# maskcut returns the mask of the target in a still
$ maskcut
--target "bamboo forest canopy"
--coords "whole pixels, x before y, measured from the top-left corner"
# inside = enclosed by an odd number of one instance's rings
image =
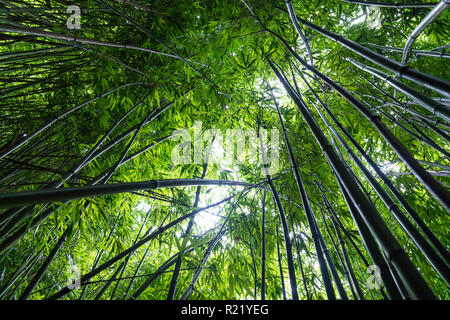
[[[449,1],[251,0],[84,0],[0,0],[0,299],[270,299],[317,300],[448,299],[450,281],[449,256],[450,164]]]

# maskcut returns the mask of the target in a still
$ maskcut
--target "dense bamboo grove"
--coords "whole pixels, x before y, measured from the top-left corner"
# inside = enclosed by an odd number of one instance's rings
[[[6,300],[29,299],[117,300],[150,299],[274,299],[317,300],[448,299],[450,284],[449,226],[450,194],[450,140],[449,1],[247,0],[91,0],[74,3],[63,0],[0,0],[0,298]],[[215,162],[226,129],[252,130],[255,136],[249,153],[227,155],[231,162]],[[180,138],[175,134],[184,128],[197,144],[186,152],[189,160],[179,164],[172,159]],[[279,132],[278,149],[265,141],[267,131],[275,142],[274,128]],[[73,4],[82,9],[78,29],[76,11],[66,11]],[[267,162],[278,160],[278,170],[272,171]],[[198,143],[198,129],[204,136]]]

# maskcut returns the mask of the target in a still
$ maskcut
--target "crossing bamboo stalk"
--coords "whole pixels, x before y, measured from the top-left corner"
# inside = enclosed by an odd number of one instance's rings
[[[189,213],[182,216],[165,225],[160,227],[144,238],[142,239],[132,246],[118,254],[101,265],[93,270],[84,275],[79,279],[81,284],[82,284],[112,265],[151,240],[172,227],[191,217],[192,216],[197,214],[202,211],[229,201],[229,200],[235,196],[233,195],[211,205],[198,209],[194,210]],[[62,297],[74,290],[66,286],[58,292],[47,298],[49,300],[54,300]],[[176,260],[172,261],[175,263]]]
[[[392,77],[384,73],[373,68],[358,62],[352,59],[346,59],[360,69],[369,73],[387,82],[393,87],[406,95],[410,97],[433,114],[447,122],[450,122],[450,107],[443,105],[421,93],[406,85]]]
[[[445,80],[416,70],[411,67],[405,65],[384,56],[361,45],[351,40],[322,28],[306,20],[297,17],[297,20],[309,28],[342,45],[351,51],[372,62],[390,71],[395,73],[398,77],[407,79],[415,82],[420,85],[440,93],[441,94],[448,98],[450,97],[450,83]]]
[[[372,168],[382,180],[395,197],[401,204],[406,211],[422,232],[438,251],[441,256],[448,267],[450,264],[450,256],[447,250],[428,227],[425,224],[419,216],[408,203],[397,189],[374,161],[363,149],[349,133],[338,120],[331,111],[321,100],[315,92],[315,91],[306,80],[300,72],[300,75],[307,85],[315,97],[320,103],[332,120],[344,135],[353,145],[369,164]]]
[[[328,77],[306,63],[289,45],[286,40],[276,33],[268,29],[267,31],[279,39],[290,53],[306,68],[312,72],[333,88],[369,120],[397,154],[415,175],[424,185],[431,194],[443,205],[445,209],[450,211],[450,193],[421,166],[409,151],[392,133],[384,124],[379,117],[370,112],[367,107],[347,91]]]
[[[261,216],[262,214],[261,227],[261,300],[265,301],[266,293],[266,280],[265,276],[266,268],[266,235],[265,228],[266,222],[265,201],[266,193],[267,192],[263,191],[262,200],[262,209]]]

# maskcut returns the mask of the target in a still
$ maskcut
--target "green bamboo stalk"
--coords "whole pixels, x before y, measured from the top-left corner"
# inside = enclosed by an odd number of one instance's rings
[[[125,265],[123,261],[117,268],[113,274],[107,282],[106,280],[106,282],[96,295],[93,300],[99,300],[103,295],[112,283],[112,281],[111,280],[116,278],[120,271],[123,270]]]
[[[370,67],[360,63],[352,59],[348,58],[347,60],[360,69],[369,73],[385,81],[395,88],[414,100],[415,101],[429,111],[434,115],[442,119],[447,122],[450,122],[450,108],[435,101],[399,81],[392,77],[382,72]]]
[[[85,38],[81,38],[73,36],[68,36],[61,33],[42,31],[38,29],[20,25],[13,26],[5,23],[0,23],[0,31],[5,32],[24,34],[32,35],[42,37],[48,37],[53,39],[60,40],[70,41],[99,46],[115,47],[116,48],[136,50],[168,57],[183,60],[178,56],[157,51],[145,48],[132,45],[115,43],[111,42],[107,42]]]
[[[443,52],[430,51],[424,50],[412,50],[412,54],[415,56],[422,57],[420,56],[428,57],[432,57],[439,58],[448,59],[450,58],[450,54],[447,54]],[[370,43],[367,43],[368,46],[383,50],[397,52],[403,52],[403,49],[395,47],[387,46],[383,46]]]
[[[326,260],[327,264],[332,276],[334,282],[336,286],[340,296],[342,300],[348,300],[348,297],[346,292],[343,286],[338,273],[337,274],[336,268],[330,254],[326,244],[323,238],[323,236],[318,226],[318,225],[314,215],[313,219],[320,243],[322,250]]]
[[[211,205],[198,209],[194,210],[190,213],[186,214],[159,228],[144,238],[139,241],[135,244],[104,263],[98,267],[88,273],[84,275],[79,279],[81,284],[86,282],[93,277],[102,271],[111,266],[118,261],[125,257],[129,254],[167,230],[192,216],[197,214],[202,211],[229,201],[229,200],[235,196],[233,195]],[[48,300],[52,300],[60,298],[67,294],[73,290],[66,286],[62,289],[48,298]]]
[[[146,288],[150,285],[164,272],[176,262],[176,258],[180,255],[176,254],[172,256],[161,265],[161,267],[156,270],[141,286],[132,296],[129,300],[135,300],[144,292]]]
[[[319,204],[322,220],[328,235],[331,241],[332,245],[335,250],[336,255],[337,255],[344,274],[351,292],[354,299],[355,301],[358,298],[354,289],[352,280],[349,273],[347,266],[344,262],[344,260],[336,244],[326,221],[325,216],[323,212],[323,206]]]
[[[402,205],[403,207],[422,232],[438,251],[441,256],[445,261],[447,265],[450,265],[450,256],[447,250],[431,231],[423,222],[422,220],[403,197],[397,189],[379,167],[342,125],[333,114],[329,108],[324,104],[311,87],[304,77],[302,77],[305,82],[313,94],[320,103],[332,120],[345,136],[355,147],[382,180],[395,197]],[[302,76],[301,72],[299,76]]]
[[[408,38],[406,42],[404,47],[403,52],[401,63],[403,65],[407,63],[410,52],[415,41],[426,27],[438,18],[450,5],[449,0],[443,0],[434,6],[434,7],[420,23],[416,27]]]
[[[281,286],[282,290],[282,294],[283,300],[287,300],[286,291],[284,280],[284,276],[283,271],[281,259],[280,247],[278,239],[279,235],[278,229],[278,225],[276,228],[276,240],[277,254],[277,258],[280,276]]]
[[[13,273],[2,287],[1,286],[0,293],[0,299],[3,299],[8,292],[12,285],[17,281],[19,277],[24,271],[25,270],[29,268],[30,263],[33,259],[34,253],[35,255],[35,251],[33,248],[21,263],[14,271]],[[44,248],[40,250],[42,252]]]
[[[259,128],[258,129],[259,144],[261,150],[262,162],[265,169],[266,178],[269,185],[271,189],[273,198],[274,204],[278,210],[279,215],[283,230],[284,237],[285,241],[286,253],[290,283],[291,287],[292,299],[297,300],[299,299],[294,265],[293,263],[292,250],[292,243],[290,237],[289,229],[287,224],[285,212],[279,196],[274,185],[266,164],[267,164],[264,145],[262,139]]]
[[[106,242],[108,242],[111,238],[114,232],[120,217],[123,212],[123,210],[120,210],[119,213],[118,213],[113,226],[110,231],[106,239]],[[92,266],[91,269],[91,270],[95,269],[100,260],[102,256],[105,251],[105,249],[100,249],[102,250],[98,250]],[[79,300],[82,300],[86,292],[86,286],[83,286],[82,292],[80,293]]]
[[[151,211],[152,211],[152,208],[150,208],[147,212],[147,213],[142,223],[138,233],[135,238],[133,242],[134,245],[139,239],[145,224],[147,221]],[[131,259],[133,252],[126,257],[126,258],[123,266],[120,273],[119,278],[122,278],[129,261]],[[116,283],[114,288],[110,296],[110,300],[113,299],[114,296],[119,284],[121,280],[118,280]],[[144,235],[145,236],[147,233]]]
[[[353,176],[349,175],[345,166],[341,161],[316,122],[307,110],[308,109],[287,83],[278,70],[271,64],[272,69],[298,107],[332,166],[351,198],[357,205],[358,210],[384,250],[386,251],[391,261],[406,284],[408,289],[416,299],[436,299],[433,293],[397,241],[393,236],[376,210],[357,186]]]
[[[416,70],[410,67],[388,58],[357,43],[322,28],[308,21],[297,17],[297,20],[309,28],[315,31],[340,44],[353,52],[370,61],[390,71],[395,73],[398,77],[407,79],[415,82],[420,85],[440,93],[441,94],[448,98],[450,97],[450,83],[447,81],[422,72]]]
[[[357,228],[365,246],[372,260],[380,269],[380,276],[388,294],[390,299],[394,300],[401,299],[400,293],[391,274],[390,269],[378,247],[376,242],[369,229],[365,223],[362,217],[356,208],[352,200],[348,195],[347,191],[343,187],[339,181],[339,185],[342,189],[343,196],[348,208],[351,215],[356,224]],[[325,203],[329,202],[326,197],[327,196],[323,194]]]
[[[450,195],[448,191],[425,170],[420,165],[412,155],[405,147],[388,129],[383,123],[380,118],[372,114],[361,102],[339,85],[323,74],[314,68],[310,66],[302,59],[297,54],[282,37],[268,29],[266,30],[279,39],[291,54],[306,68],[311,71],[334,89],[349,102],[359,111],[376,127],[379,132],[397,154],[405,163],[409,168],[424,185],[428,190],[446,209],[450,211]]]
[[[168,293],[167,300],[174,300],[175,296],[176,288],[181,267],[182,263],[182,255],[179,255],[176,262],[173,273]],[[189,238],[189,235],[194,224],[194,220],[195,216],[193,216],[189,221],[188,225],[184,233],[184,238],[181,247],[185,246]],[[200,198],[201,186],[197,187],[197,188],[193,206],[195,208],[197,207]],[[207,161],[203,168],[203,171],[201,175],[200,180],[205,178],[208,166],[208,162]]]
[[[345,141],[333,127],[329,124],[327,120],[321,112],[319,108],[315,105],[315,107],[319,115],[327,127],[337,139],[351,157],[380,197],[386,206],[394,216],[408,235],[421,250],[432,265],[448,285],[450,285],[450,269],[424,238],[416,229],[414,225],[406,218],[404,214],[388,194],[381,186],[370,172],[353,152]]]
[[[23,139],[17,143],[13,146],[7,148],[7,150],[0,153],[0,159],[1,159],[8,155],[30,141],[39,134],[52,126],[59,120],[80,109],[86,105],[90,103],[108,95],[116,91],[129,86],[139,85],[143,85],[146,83],[126,83],[106,92],[99,95],[62,113],[46,123],[42,125],[36,130],[33,133],[29,134]],[[8,145],[3,145],[0,149],[2,149]]]
[[[398,8],[426,8],[433,7],[438,3],[424,3],[420,2],[404,3],[384,3],[372,1],[368,1],[348,0],[340,0],[351,4],[355,4],[367,6],[381,7]]]
[[[144,253],[141,258],[137,267],[126,290],[124,295],[123,296],[123,300],[125,300],[128,296],[129,291],[131,288],[132,284],[137,277],[140,277],[136,275],[139,273],[139,272],[145,260],[150,249],[150,246],[148,245]],[[159,227],[163,226],[163,225],[168,217],[169,215],[168,213],[165,218],[163,220]],[[152,228],[149,228],[145,234],[144,237],[148,235],[152,230]],[[189,206],[185,205],[187,206],[185,207],[191,207]]]
[[[261,233],[261,248],[262,246],[261,253],[261,300],[265,301],[266,289],[265,277],[266,261],[266,245],[265,226],[266,222],[265,213],[265,199],[266,193],[267,192],[263,191],[262,202],[262,212]]]
[[[302,277],[302,279],[305,291],[305,294],[308,300],[310,300],[310,296],[308,286],[307,286],[305,274],[302,261],[299,240],[298,236],[300,236],[301,235],[297,235],[295,230],[292,215],[292,211],[289,216],[290,216],[291,227],[293,232],[293,236],[296,247],[297,256],[298,258],[298,262]]]
[[[359,284],[355,274],[345,246],[345,243],[333,217],[331,217],[332,224],[337,235],[342,252],[342,253],[347,271],[348,270],[351,281],[356,291],[358,296],[360,300],[365,300],[365,297]]]
[[[250,189],[243,191],[239,197],[235,202],[227,215],[224,220],[217,234],[210,242],[205,252],[201,261],[193,275],[192,279],[188,286],[185,290],[180,299],[181,300],[187,300],[192,292],[196,283],[200,277],[204,267],[216,245],[219,243],[222,237],[228,229],[225,229],[225,225],[226,225],[231,215],[234,211],[239,202],[250,190]]]
[[[29,284],[21,294],[18,300],[24,300],[28,298],[28,297],[35,287],[46,271],[48,267],[54,258],[65,241],[65,240],[70,234],[73,230],[73,226],[66,228],[66,229],[58,240],[56,244],[53,248],[44,262]]]
[[[186,59],[180,55],[172,48],[155,36],[147,29],[133,20],[131,17],[124,13],[118,10],[105,1],[103,0],[96,0],[103,4],[110,9],[120,16],[125,19],[133,25],[138,28],[167,49],[172,53],[171,55],[181,60],[191,68],[199,74],[200,74],[202,78],[206,80],[214,86],[215,88],[220,89],[220,87],[208,77],[204,73],[204,72],[198,69],[190,63],[192,62]],[[221,92],[224,95],[229,98],[228,94]]]
[[[406,104],[401,102],[381,88],[368,78],[363,75],[359,75],[367,81],[376,89],[380,92],[386,97],[387,97],[394,102],[392,103],[386,101],[382,101],[383,103],[388,104],[395,107],[407,112],[413,116],[413,120],[417,122],[424,123],[428,127],[429,127],[444,139],[450,142],[450,137],[444,132],[436,126],[439,125],[450,129],[450,126],[438,119],[432,119],[416,111],[406,107]],[[445,101],[442,99],[433,99],[441,104],[445,104]],[[416,102],[411,102],[414,104]]]
[[[314,226],[313,217],[314,214],[310,205],[308,197],[306,191],[304,187],[303,181],[299,172],[297,163],[289,140],[284,122],[277,102],[273,95],[272,95],[282,127],[285,140],[288,151],[290,161],[293,174],[300,194],[307,219],[308,223],[315,247],[324,285],[326,289],[327,295],[329,299],[334,299],[334,291],[331,284],[329,280],[329,276],[323,256],[319,252],[321,247],[316,230]]]
[[[154,180],[138,182],[122,183],[102,185],[91,185],[82,187],[64,188],[49,190],[45,189],[41,190],[26,192],[18,192],[0,195],[0,208],[8,208],[20,205],[24,206],[30,204],[44,203],[58,201],[64,201],[88,197],[113,194],[143,190],[187,186],[210,185],[249,186],[253,184],[238,181],[218,180],[196,179],[169,179],[165,180]]]

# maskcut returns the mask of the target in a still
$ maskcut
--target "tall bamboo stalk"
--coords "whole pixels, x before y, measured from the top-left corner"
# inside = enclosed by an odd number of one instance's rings
[[[310,85],[306,80],[301,73],[299,73],[315,97],[320,103],[332,120],[345,136],[355,147],[358,151],[370,165],[372,168],[382,180],[395,197],[402,205],[411,218],[427,238],[437,250],[448,266],[450,265],[450,255],[447,250],[428,227],[425,224],[419,216],[408,203],[389,179],[372,159],[362,148],[343,126],[337,119],[328,107],[321,100]]]
[[[379,7],[400,8],[427,8],[435,6],[438,3],[424,3],[420,2],[404,3],[389,3],[370,1],[347,0],[340,0],[351,4],[357,4],[361,5]]]
[[[132,246],[118,254],[101,265],[93,270],[82,276],[79,280],[81,285],[82,284],[123,258],[125,257],[159,235],[172,227],[181,223],[181,222],[202,211],[229,201],[234,196],[230,196],[220,201],[208,206],[198,209],[194,210],[190,213],[184,215],[163,226],[160,227],[147,236],[142,239]],[[62,289],[48,298],[48,300],[52,300],[57,299],[71,292],[73,290],[66,286]],[[176,259],[172,262],[175,263]]]
[[[365,105],[358,100],[346,90],[325,75],[309,65],[301,58],[297,54],[282,37],[270,30],[266,30],[269,32],[280,40],[289,52],[306,68],[311,71],[334,89],[350,103],[370,121],[398,155],[405,163],[409,168],[424,185],[428,190],[444,207],[446,209],[450,211],[450,193],[421,166],[408,150],[391,132],[384,124],[379,117],[372,114]],[[294,95],[296,93],[292,91]]]
[[[423,94],[406,85],[390,76],[382,72],[370,67],[360,63],[352,59],[346,59],[360,69],[369,73],[387,82],[393,87],[406,95],[410,97],[433,114],[447,122],[450,122],[450,107],[443,105]]]
[[[300,174],[298,169],[298,165],[293,152],[282,117],[278,104],[275,98],[273,96],[274,101],[282,128],[288,152],[292,170],[302,201],[308,223],[315,247],[320,268],[324,285],[326,289],[327,295],[329,299],[334,299],[334,290],[330,281],[327,267],[322,255],[318,253],[321,251],[321,247],[316,228],[314,223],[313,216],[314,214],[310,205],[308,197]]]
[[[406,65],[411,50],[413,45],[415,41],[426,27],[439,17],[450,5],[450,4],[447,0],[443,0],[438,3],[416,27],[411,34],[407,40],[404,47],[403,52],[401,63]]]
[[[404,214],[388,194],[381,186],[370,172],[353,152],[345,141],[333,127],[329,124],[327,120],[321,112],[319,108],[315,105],[317,112],[326,125],[351,157],[380,197],[384,203],[410,237],[421,250],[436,270],[446,282],[446,283],[450,285],[450,269],[446,264],[439,256],[431,246],[417,230],[413,224],[406,218]]]
[[[422,57],[420,56],[428,57],[432,57],[439,58],[448,59],[450,58],[450,54],[447,54],[443,52],[430,51],[424,50],[411,50],[411,54],[417,57]],[[382,50],[397,52],[403,52],[403,49],[395,47],[387,46],[383,46],[370,43],[367,43],[368,46]]]
[[[280,246],[278,238],[279,237],[278,226],[276,228],[276,241],[277,255],[277,259],[279,270],[281,286],[282,290],[282,294],[283,300],[287,300],[285,284],[284,280],[284,276],[282,264],[282,259],[280,250]]]
[[[344,242],[341,234],[339,229],[337,227],[334,217],[330,217],[336,234],[338,238],[340,247],[341,247],[342,253],[345,263],[345,265],[349,273],[351,281],[358,295],[359,299],[364,300],[365,300],[365,298],[357,279],[355,274],[345,246],[345,242]]]
[[[99,95],[62,113],[58,115],[54,118],[46,123],[42,125],[36,130],[33,133],[29,134],[20,141],[12,146],[8,147],[6,151],[2,151],[0,154],[0,159],[5,157],[22,146],[30,141],[39,134],[53,125],[59,120],[80,109],[86,105],[108,95],[121,89],[130,86],[139,85],[143,85],[146,83],[126,83],[106,92]]]
[[[395,267],[397,271],[401,276],[407,287],[409,292],[417,299],[436,299],[433,293],[397,241],[393,236],[377,211],[367,199],[359,188],[354,180],[353,176],[349,175],[345,166],[340,160],[335,151],[329,143],[326,137],[307,109],[302,100],[297,96],[292,88],[281,75],[279,71],[270,63],[271,67],[286,90],[299,109],[299,110],[308,124],[316,139],[349,195],[355,203],[364,220],[382,247],[387,253],[390,260]]]
[[[326,244],[323,238],[323,236],[319,228],[316,220],[314,216],[313,216],[315,227],[317,232],[321,247],[331,274],[340,296],[342,300],[348,300],[348,297],[346,292],[343,286],[338,273],[337,272],[334,262],[332,259]]]
[[[175,293],[182,262],[182,255],[179,255],[176,262],[173,273],[168,293],[167,300],[173,300],[175,297]],[[184,238],[182,242],[181,247],[185,246],[189,237],[191,230],[194,225],[194,221],[195,215],[189,221],[188,225],[184,233]],[[200,197],[201,188],[202,187],[198,186],[196,192],[193,208],[197,208]],[[201,175],[200,179],[204,179],[208,165],[207,161],[203,168],[203,171]]]
[[[262,139],[259,128],[258,129],[258,133],[260,148],[261,148],[262,162],[265,170],[266,178],[272,192],[273,202],[274,200],[274,205],[278,210],[279,215],[283,231],[285,243],[286,254],[288,266],[289,278],[291,287],[292,299],[297,300],[299,299],[296,278],[295,271],[292,254],[292,243],[290,237],[289,229],[287,223],[285,212],[279,196],[268,170],[265,152],[265,148]]]
[[[450,83],[447,81],[419,71],[384,56],[361,45],[351,40],[329,31],[301,18],[297,17],[297,20],[309,28],[315,31],[340,44],[353,52],[370,61],[390,71],[395,73],[398,77],[407,79],[415,82],[420,85],[438,92],[448,98],[450,97]]]
[[[265,226],[266,222],[265,213],[265,198],[266,194],[264,190],[263,192],[262,199],[262,210],[261,231],[261,300],[265,301],[266,291],[265,275],[266,267],[266,243]]]

